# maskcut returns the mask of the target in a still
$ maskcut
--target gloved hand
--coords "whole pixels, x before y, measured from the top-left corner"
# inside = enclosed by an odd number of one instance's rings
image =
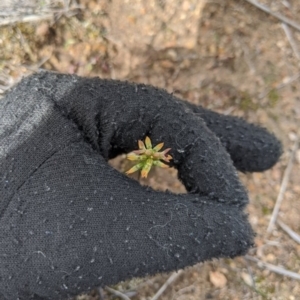
[[[278,159],[281,153],[281,146],[277,139],[264,129],[247,123],[239,118],[220,115],[182,101],[162,90],[149,86],[124,82],[42,72],[24,79],[0,101],[0,299],[63,299],[98,286],[110,285],[129,278],[179,269],[213,258],[242,256],[253,244],[253,233],[243,209],[248,202],[247,194],[239,180],[234,166],[241,171],[261,171],[271,167]],[[158,192],[143,186],[108,165],[107,160],[121,153],[128,153],[136,148],[138,139],[144,139],[147,134],[155,144],[163,141],[166,147],[172,148],[173,164],[178,170],[179,176],[189,193],[180,195]]]

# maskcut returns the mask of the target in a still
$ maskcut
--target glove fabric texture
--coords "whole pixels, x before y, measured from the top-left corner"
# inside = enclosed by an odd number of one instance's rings
[[[65,299],[98,286],[110,285],[126,279],[175,270],[214,258],[239,256],[244,254],[253,244],[253,232],[243,211],[248,201],[248,196],[237,175],[236,168],[241,171],[262,171],[274,166],[281,153],[281,144],[274,136],[261,127],[250,124],[239,118],[221,115],[183,101],[160,89],[141,84],[44,72],[22,79],[0,102],[0,299]],[[163,141],[173,157],[172,165],[178,169],[179,178],[189,193],[177,195],[167,192],[158,192],[149,187],[145,187],[109,166],[107,161],[119,154],[136,150],[138,139],[144,139],[148,134],[154,145]]]

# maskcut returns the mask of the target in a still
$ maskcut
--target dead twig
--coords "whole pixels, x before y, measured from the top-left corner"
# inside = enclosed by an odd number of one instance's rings
[[[99,300],[104,300],[104,298],[103,289],[100,287],[99,286],[98,291]]]
[[[275,273],[285,276],[295,279],[300,280],[300,274],[287,270],[282,267],[280,267],[267,263],[264,262],[254,257],[246,255],[245,258],[253,262],[256,262],[259,267],[261,268],[265,268]]]
[[[180,289],[173,295],[171,300],[174,300],[186,293],[193,292],[191,291],[195,290],[195,284],[194,284],[187,286],[181,289]]]
[[[251,267],[249,265],[248,260],[244,258],[244,262],[245,261],[248,273],[250,275],[251,279],[251,288],[252,286],[255,291],[256,289],[256,285],[253,273]]]
[[[296,139],[292,152],[290,156],[288,164],[285,170],[283,178],[278,196],[276,200],[276,202],[267,230],[268,233],[271,232],[276,221],[277,216],[285,193],[290,176],[293,165],[295,155],[297,151],[299,143],[299,135]]]
[[[124,300],[130,300],[130,298],[128,296],[121,292],[117,290],[113,289],[109,287],[106,287],[104,288],[112,294]]]
[[[42,14],[40,15],[31,15],[21,16],[4,19],[5,20],[0,20],[0,27],[3,26],[11,25],[17,23],[34,22],[38,22],[46,20],[52,20],[54,16],[52,15],[54,14]]]
[[[293,240],[300,244],[300,235],[298,234],[294,231],[288,226],[279,220],[277,220],[277,224],[290,236]]]
[[[151,300],[155,300],[159,299],[159,298],[170,284],[178,278],[179,276],[179,275],[184,271],[180,270],[178,272],[174,272],[161,287],[157,292],[151,299]]]
[[[264,5],[261,4],[254,0],[244,0],[247,2],[253,5],[266,13],[271,15],[281,21],[300,31],[300,24],[297,23],[282,15],[278,13],[274,12],[272,12],[269,8]]]
[[[12,11],[5,12],[1,12],[0,19],[0,27],[5,26],[12,25],[16,23],[36,22],[47,21],[57,19],[64,15],[67,17],[71,17],[78,13],[76,12],[85,8],[80,5],[70,5],[70,0],[65,4],[63,9],[55,8],[47,8],[39,9],[31,14],[25,14],[21,12],[23,11],[18,12]]]
[[[300,53],[297,45],[294,39],[290,29],[288,25],[284,23],[282,23],[282,27],[292,48],[293,51],[297,59],[300,61]]]

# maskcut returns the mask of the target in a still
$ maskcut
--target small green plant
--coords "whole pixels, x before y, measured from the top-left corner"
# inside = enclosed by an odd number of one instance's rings
[[[167,154],[172,148],[168,148],[161,152],[159,152],[163,147],[165,143],[160,143],[153,148],[152,149],[152,144],[150,138],[146,135],[145,143],[139,139],[138,144],[139,150],[135,150],[127,154],[126,159],[133,161],[140,161],[138,163],[126,172],[126,174],[130,174],[135,172],[141,170],[141,177],[146,178],[152,166],[157,166],[162,168],[166,168],[170,167],[161,161],[168,162],[172,159],[171,155]]]
[[[278,91],[276,89],[272,89],[269,93],[268,95],[269,105],[273,108],[275,107],[278,102],[280,97]]]

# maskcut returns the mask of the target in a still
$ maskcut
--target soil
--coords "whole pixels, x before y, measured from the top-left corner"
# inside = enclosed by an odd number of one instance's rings
[[[270,170],[263,173],[239,174],[249,192],[250,204],[247,209],[251,223],[256,233],[256,247],[250,250],[249,255],[264,262],[281,267],[300,275],[300,244],[287,235],[277,223],[272,232],[267,234],[267,229],[295,141],[300,134],[300,32],[290,27],[291,44],[279,20],[257,9],[246,1],[232,0],[201,1],[197,0],[118,0],[86,1],[82,0],[72,10],[55,12],[52,19],[24,23],[18,22],[0,28],[0,92],[5,90],[23,76],[41,68],[87,76],[97,76],[145,83],[164,88],[181,98],[222,113],[240,116],[251,122],[260,124],[276,134],[284,146],[284,152],[279,162]],[[300,281],[271,271],[257,263],[242,257],[232,259],[223,259],[202,263],[184,270],[174,282],[169,285],[159,299],[187,300],[222,299],[272,299],[293,300],[300,299]],[[298,148],[278,217],[281,221],[300,235],[300,151]],[[112,287],[128,295],[131,299],[150,300],[171,274],[161,274],[150,278],[136,279]],[[179,194],[186,190],[177,179],[176,170],[155,169],[150,174],[149,178],[140,182],[162,191],[167,189]],[[300,2],[296,0],[261,0],[260,2],[300,24]],[[127,170],[128,162],[121,156],[109,163],[121,171]],[[77,300],[100,300],[99,291],[95,290],[88,295],[77,296]],[[101,299],[118,299],[104,288]]]

